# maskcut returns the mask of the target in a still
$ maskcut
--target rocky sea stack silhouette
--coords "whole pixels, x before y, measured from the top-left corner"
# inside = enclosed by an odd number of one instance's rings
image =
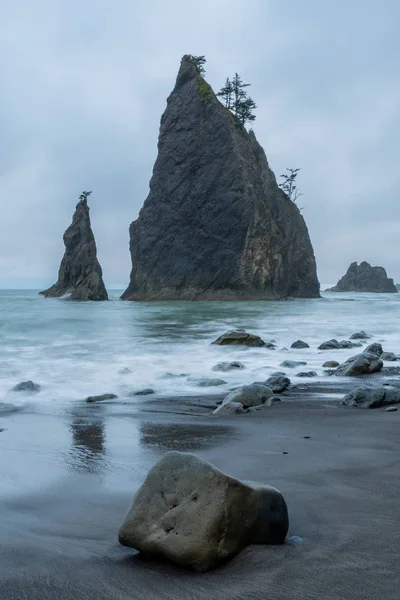
[[[397,293],[397,288],[392,279],[387,277],[386,270],[382,267],[378,266],[372,267],[368,262],[364,261],[359,264],[355,261],[350,265],[345,275],[338,281],[337,285],[326,291],[339,292],[372,292]]]
[[[72,300],[92,300],[99,301],[108,300],[108,295],[102,277],[102,270],[97,258],[97,252],[95,240],[91,227],[87,197],[83,194],[76,208],[71,224],[65,232],[63,238],[66,249],[59,269],[58,280],[52,287],[39,293],[47,297],[56,297],[67,296]]]
[[[313,250],[305,222],[298,208],[277,185],[275,176],[269,167],[265,154],[252,131],[248,132],[236,117],[220,103],[210,86],[197,71],[190,56],[183,56],[175,87],[167,101],[167,107],[161,119],[157,158],[150,183],[150,191],[137,219],[130,225],[130,247],[132,262],[130,283],[122,298],[126,300],[270,300],[291,297],[319,297],[319,287]]]

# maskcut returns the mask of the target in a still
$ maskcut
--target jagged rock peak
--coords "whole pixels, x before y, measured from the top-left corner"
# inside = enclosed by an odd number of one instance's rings
[[[339,292],[374,292],[397,293],[397,289],[392,279],[387,277],[386,270],[382,267],[378,266],[372,267],[368,262],[364,261],[359,264],[356,262],[351,263],[345,275],[338,281],[337,285],[326,291]]]
[[[207,82],[198,73],[189,56],[183,56],[175,87],[167,101],[167,107],[161,119],[157,158],[150,183],[150,191],[137,219],[130,225],[130,246],[132,265],[130,285],[121,298],[129,300],[219,300],[276,299],[288,297],[319,297],[319,291],[314,254],[304,220],[297,207],[278,186],[262,148],[257,141],[254,132],[249,133],[236,117],[220,102]]]
[[[93,300],[97,301],[108,300],[108,295],[102,277],[102,270],[97,258],[97,252],[95,240],[91,227],[88,204],[86,196],[81,196],[73,216],[72,222],[65,232],[63,238],[65,246],[65,252],[59,270],[57,282],[50,288],[39,293],[47,297],[56,297],[67,296],[73,300]]]

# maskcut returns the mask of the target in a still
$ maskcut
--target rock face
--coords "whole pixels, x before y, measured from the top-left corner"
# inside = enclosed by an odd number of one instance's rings
[[[93,300],[97,301],[108,300],[108,295],[102,277],[102,270],[97,258],[97,252],[95,240],[91,227],[88,207],[86,197],[77,204],[71,225],[65,232],[63,238],[66,249],[59,269],[58,280],[52,287],[39,293],[47,297],[59,297],[67,295],[72,300]]]
[[[167,107],[161,119],[157,158],[150,184],[150,191],[137,220],[130,225],[130,248],[132,261],[131,282],[121,298],[127,300],[239,300],[256,299],[269,300],[290,297],[320,297],[314,254],[306,225],[295,203],[291,202],[278,186],[265,155],[253,132],[248,133],[235,116],[221,104],[208,84],[197,72],[189,56],[183,56],[175,87],[167,101]]]
[[[137,492],[124,522],[119,531],[120,544],[135,548],[141,552],[165,558],[198,571],[206,571],[233,556],[248,544],[283,544],[288,528],[288,512],[284,498],[276,489],[268,486],[253,486],[245,484],[221,472],[211,464],[189,453],[168,452],[150,470],[143,484]]]
[[[353,262],[346,273],[339,281],[337,285],[326,291],[337,292],[374,292],[397,293],[397,289],[392,279],[387,277],[386,270],[382,267],[372,267],[368,262],[362,261],[359,266],[357,262]]]

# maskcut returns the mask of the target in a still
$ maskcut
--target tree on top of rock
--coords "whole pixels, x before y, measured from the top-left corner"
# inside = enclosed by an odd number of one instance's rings
[[[81,201],[87,201],[88,196],[93,192],[91,191],[84,191],[80,194],[79,199]]]
[[[287,168],[288,173],[284,174],[280,176],[283,180],[279,186],[285,193],[287,197],[295,203],[297,199],[303,193],[299,193],[296,183],[297,176],[300,168],[295,169]]]
[[[251,85],[247,83],[244,83],[238,73],[235,73],[232,81],[227,77],[225,84],[217,94],[217,96],[221,96],[226,107],[233,112],[244,126],[246,122],[256,120],[253,112],[256,107],[254,100],[248,96],[247,91],[243,89]]]
[[[205,70],[204,65],[206,63],[206,59],[204,55],[199,56],[189,55],[188,56],[189,60],[195,65],[197,73],[203,78],[205,74]]]

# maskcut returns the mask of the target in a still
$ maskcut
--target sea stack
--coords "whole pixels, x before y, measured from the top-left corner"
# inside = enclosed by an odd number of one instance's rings
[[[397,293],[397,288],[392,279],[387,277],[386,270],[382,267],[378,266],[372,267],[368,262],[364,261],[358,265],[356,261],[350,265],[346,273],[338,282],[336,286],[327,290],[333,292],[354,292]]]
[[[63,238],[66,249],[59,269],[58,280],[52,287],[39,293],[47,297],[57,297],[66,296],[70,299],[83,301],[90,300],[99,301],[108,300],[108,295],[102,277],[102,270],[97,258],[97,252],[95,240],[91,227],[87,197],[89,193],[84,192],[80,197],[71,224],[65,232]]]
[[[161,119],[157,158],[150,183],[150,191],[137,219],[130,225],[130,248],[132,261],[131,282],[121,298],[127,300],[270,300],[298,297],[308,298],[319,297],[319,287],[313,250],[305,222],[298,208],[279,187],[263,150],[252,131],[248,132],[238,119],[220,102],[209,85],[198,72],[190,56],[183,56],[175,87],[167,101],[167,107]]]

